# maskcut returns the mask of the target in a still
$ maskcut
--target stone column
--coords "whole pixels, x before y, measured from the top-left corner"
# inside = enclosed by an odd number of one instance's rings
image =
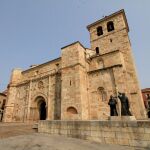
[[[30,80],[29,87],[29,92],[28,103],[27,116],[27,121],[30,122],[31,120],[31,100],[32,86],[32,80]]]
[[[113,67],[111,70],[110,68],[110,73],[112,80],[112,82],[114,93],[117,98],[117,104],[118,102],[117,107],[118,116],[121,116],[121,104],[119,99],[118,98],[118,87],[117,86],[115,77]]]
[[[51,115],[51,100],[50,96],[51,82],[51,76],[49,76],[48,79],[49,84],[48,87],[48,94],[47,107],[47,116],[46,120],[51,120],[52,116]]]

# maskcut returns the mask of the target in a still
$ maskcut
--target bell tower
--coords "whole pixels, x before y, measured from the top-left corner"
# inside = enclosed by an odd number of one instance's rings
[[[87,26],[88,31],[90,32],[90,36],[91,48],[92,50],[96,50],[96,48],[99,48],[100,54],[103,54],[108,53],[112,51],[120,49],[122,51],[123,51],[124,43],[125,45],[128,41],[129,46],[130,44],[128,36],[129,29],[127,21],[124,10],[121,10],[109,16],[105,16],[104,18],[93,23]]]
[[[133,57],[132,55],[132,51],[130,41],[128,34],[129,30],[128,24],[124,10],[123,9],[121,10],[103,18],[87,26],[87,28],[90,34],[90,38],[91,48],[93,50],[95,50],[95,54],[97,54],[101,57],[106,56],[104,57],[109,59],[106,66],[112,67],[111,63],[112,64],[114,64],[116,60],[121,58],[120,65],[121,63],[120,71],[119,69],[118,73],[113,72],[116,85],[117,90],[126,93],[130,100],[132,111],[135,116],[140,119],[141,118],[146,117],[145,110],[143,102],[136,72],[136,70]],[[118,55],[117,57],[113,58],[115,52],[119,54]],[[106,64],[105,59],[104,60],[104,64]]]

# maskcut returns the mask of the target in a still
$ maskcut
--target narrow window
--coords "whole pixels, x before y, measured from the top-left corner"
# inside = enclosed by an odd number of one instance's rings
[[[70,87],[71,85],[71,79],[70,81]]]
[[[97,48],[95,49],[96,51],[97,56],[99,53],[99,47],[95,47]]]
[[[115,30],[114,29],[114,23],[111,21],[110,20],[107,24],[107,28],[108,32]]]
[[[98,26],[100,27],[97,27],[97,34],[98,36],[103,35],[103,31],[102,26]]]

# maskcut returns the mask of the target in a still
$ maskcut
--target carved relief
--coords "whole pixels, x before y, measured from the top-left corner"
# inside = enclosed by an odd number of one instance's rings
[[[96,90],[98,90],[98,94],[100,97],[102,101],[106,101],[107,99],[107,94],[104,88],[102,87],[100,87]]]
[[[38,84],[38,89],[43,89],[44,87],[44,85],[42,81],[39,81]]]
[[[42,93],[46,95],[47,95],[48,87],[48,78],[45,78],[41,80],[37,80],[33,82],[33,89],[34,89],[32,93],[32,95],[34,95],[38,92],[40,91]]]
[[[28,95],[29,85],[27,84],[23,84],[25,85],[21,85],[17,87],[16,92],[16,97],[14,111],[13,119],[16,121],[22,121],[25,119],[26,113],[25,115],[26,110],[24,110],[28,107],[26,107],[28,104]]]

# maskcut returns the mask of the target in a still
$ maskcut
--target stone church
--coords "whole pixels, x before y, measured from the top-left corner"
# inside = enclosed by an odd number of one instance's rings
[[[79,41],[73,43],[62,48],[61,49],[61,57],[39,65],[33,66],[27,70],[15,69],[13,70],[8,88],[8,94],[6,106],[3,121],[6,122],[35,122],[39,120],[107,120],[110,115],[110,109],[108,103],[110,95],[117,96],[118,91],[126,93],[129,99],[131,113],[138,119],[145,118],[145,110],[138,81],[134,62],[132,54],[131,45],[128,34],[129,28],[124,10],[120,10],[93,23],[87,26],[90,36],[90,41],[91,47],[89,48],[84,47]]]

